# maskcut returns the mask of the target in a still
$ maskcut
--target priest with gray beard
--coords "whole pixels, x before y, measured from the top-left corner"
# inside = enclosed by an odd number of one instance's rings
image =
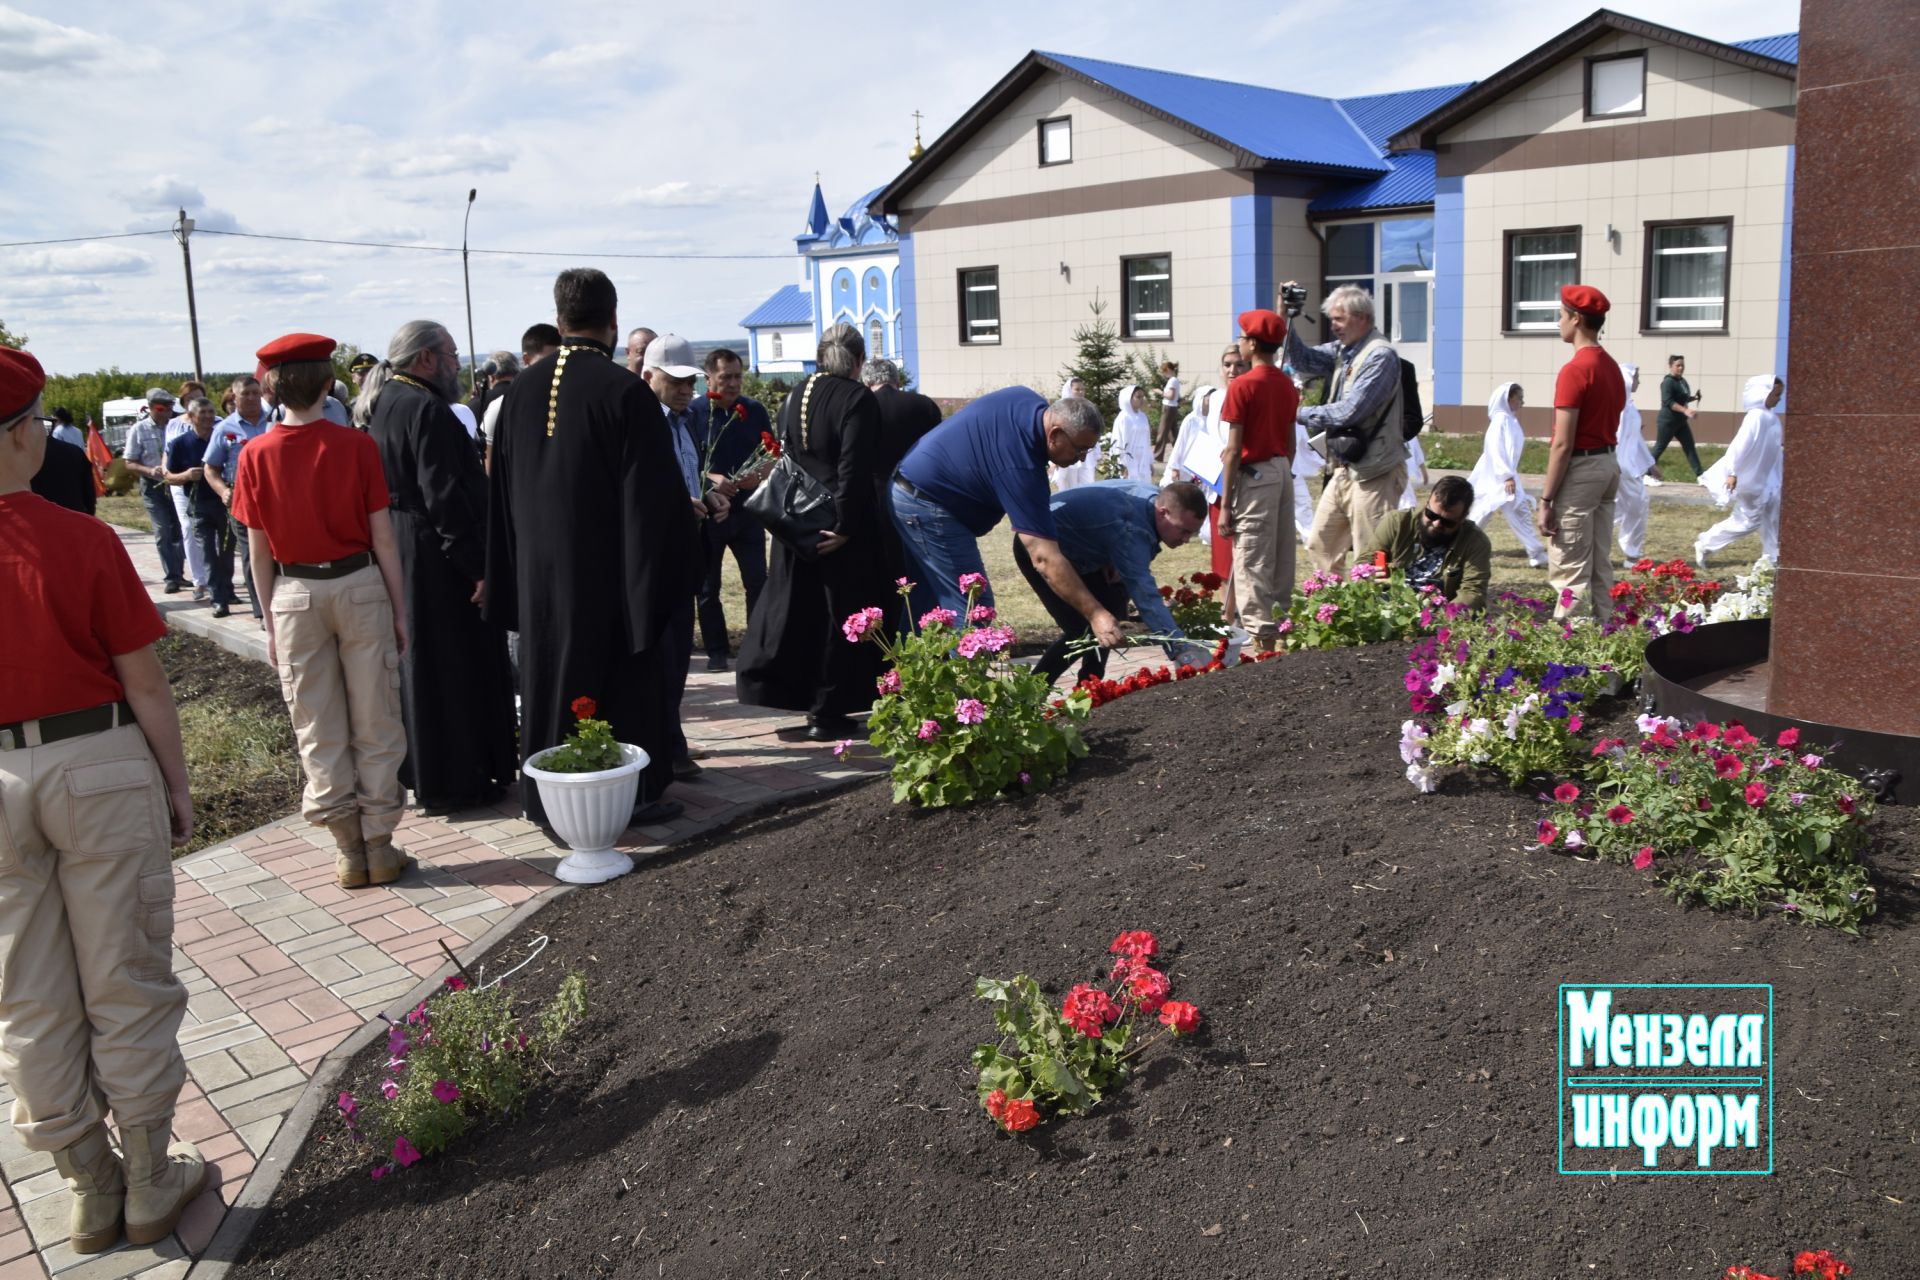
[[[354,415],[379,447],[391,499],[390,514],[403,572],[405,617],[411,642],[400,660],[402,707],[409,749],[400,777],[427,812],[452,812],[486,805],[498,800],[517,772],[513,679],[503,630],[481,616],[486,557],[488,484],[478,456],[450,406],[459,396],[459,349],[447,330],[436,322],[421,320],[403,325],[389,344],[388,356],[366,374]]]

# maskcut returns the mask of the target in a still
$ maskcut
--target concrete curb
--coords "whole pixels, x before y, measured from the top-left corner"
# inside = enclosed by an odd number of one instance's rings
[[[334,1101],[334,1087],[352,1059],[383,1032],[384,1018],[376,1014],[321,1058],[294,1107],[289,1111],[208,1244],[186,1273],[186,1280],[225,1280],[315,1123]],[[878,772],[823,780],[820,786],[733,805],[716,813],[707,825],[657,847],[656,853],[711,835],[736,822],[778,810],[798,801],[810,801],[886,776]],[[534,914],[585,886],[556,883],[555,887],[523,902],[506,917],[458,952],[459,962],[471,967],[518,932]],[[458,971],[454,963],[445,963],[383,1011],[386,1018],[398,1021]]]

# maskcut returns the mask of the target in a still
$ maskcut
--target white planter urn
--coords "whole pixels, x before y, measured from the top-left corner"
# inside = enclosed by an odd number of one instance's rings
[[[521,771],[535,780],[549,823],[572,851],[558,866],[554,874],[562,881],[578,884],[598,884],[629,872],[634,866],[632,859],[612,846],[630,823],[641,772],[649,762],[648,753],[635,745],[620,743],[622,763],[613,769],[582,773],[548,771],[538,766],[555,748],[544,749],[528,757]]]

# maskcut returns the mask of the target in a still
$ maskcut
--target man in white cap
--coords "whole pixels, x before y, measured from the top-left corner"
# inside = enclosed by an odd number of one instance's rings
[[[688,339],[668,333],[654,338],[646,347],[641,374],[661,403],[678,466],[698,519],[726,519],[730,499],[705,485],[700,450],[694,436],[690,407],[701,370]],[[690,593],[673,615],[662,642],[663,671],[667,680],[666,699],[672,712],[673,776],[682,781],[696,777],[702,769],[692,758],[680,722],[680,712],[693,649],[696,596]]]

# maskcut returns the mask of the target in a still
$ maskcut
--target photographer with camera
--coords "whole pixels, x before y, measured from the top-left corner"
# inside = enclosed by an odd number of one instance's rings
[[[1342,572],[1350,557],[1357,562],[1381,519],[1396,508],[1404,483],[1403,470],[1408,454],[1403,438],[1400,360],[1393,348],[1375,328],[1373,298],[1355,285],[1340,285],[1325,300],[1322,311],[1337,340],[1312,347],[1303,341],[1293,324],[1304,308],[1305,289],[1289,280],[1282,287],[1278,304],[1289,320],[1285,354],[1293,370],[1302,377],[1332,376],[1324,404],[1300,408],[1297,419],[1333,468],[1315,512],[1307,550],[1316,570]]]

